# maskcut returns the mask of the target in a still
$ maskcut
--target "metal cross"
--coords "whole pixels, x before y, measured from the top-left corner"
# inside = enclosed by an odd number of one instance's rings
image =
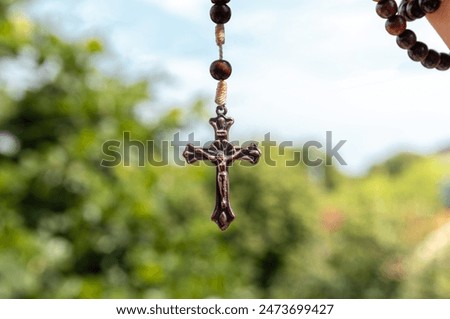
[[[245,148],[239,148],[234,146],[228,142],[229,129],[234,123],[233,119],[225,116],[225,114],[218,114],[217,118],[211,118],[209,122],[213,127],[215,132],[215,141],[211,144],[209,148],[203,148],[195,147],[191,144],[188,144],[183,154],[187,162],[191,164],[201,160],[208,160],[216,166],[216,204],[213,212],[211,218],[219,227],[222,231],[226,230],[235,218],[233,211],[230,205],[229,192],[229,175],[228,168],[237,160],[245,160],[253,164],[257,164],[261,153],[254,142]]]

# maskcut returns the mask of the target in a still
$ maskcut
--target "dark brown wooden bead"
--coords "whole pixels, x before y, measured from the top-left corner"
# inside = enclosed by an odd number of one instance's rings
[[[450,55],[446,53],[441,53],[440,56],[440,62],[436,69],[441,71],[445,71],[449,69],[450,69]]]
[[[398,7],[396,1],[392,0],[382,0],[377,3],[376,7],[376,11],[378,15],[382,18],[383,18],[387,19],[396,15]]]
[[[223,24],[227,23],[230,19],[232,13],[230,7],[225,4],[216,4],[214,5],[213,5],[210,11],[210,16],[213,22],[217,23],[218,24]]]
[[[398,14],[404,16],[406,18],[405,16],[406,12],[406,6],[407,2],[406,1],[402,1],[398,6]]]
[[[395,15],[387,20],[385,26],[387,32],[392,35],[399,35],[405,31],[407,26],[407,24],[406,20],[403,16],[397,15]]]
[[[210,72],[213,78],[217,80],[225,80],[229,78],[232,72],[232,68],[230,63],[228,61],[224,60],[216,60],[211,64],[210,68]]]
[[[413,20],[422,18],[425,16],[425,12],[422,10],[417,1],[418,0],[413,0],[406,5],[406,14]]]
[[[426,13],[432,13],[436,12],[439,8],[441,4],[441,0],[418,0],[418,3],[422,10]]]
[[[440,61],[440,55],[437,51],[433,50],[429,50],[427,55],[425,59],[421,62],[424,67],[431,69],[435,68],[439,65]]]
[[[404,17],[408,22],[415,20],[408,16],[408,15],[406,11],[406,7],[408,3],[409,2],[405,0],[400,3],[398,11],[398,14]]]
[[[403,49],[409,49],[415,45],[417,41],[417,38],[414,32],[408,29],[398,36],[396,40],[399,47]]]
[[[427,45],[422,42],[420,42],[418,41],[412,48],[408,50],[408,54],[410,58],[414,61],[419,62],[425,59],[428,53],[428,49]]]

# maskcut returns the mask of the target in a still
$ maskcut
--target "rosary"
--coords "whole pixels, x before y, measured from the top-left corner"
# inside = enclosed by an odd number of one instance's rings
[[[425,43],[418,41],[415,33],[407,28],[407,22],[411,22],[417,19],[423,18],[427,14],[435,13],[441,6],[442,0],[402,0],[399,6],[395,0],[373,0],[377,2],[376,9],[377,14],[382,18],[387,19],[385,26],[387,32],[392,35],[397,36],[396,42],[400,48],[407,50],[409,56],[413,61],[420,62],[425,67],[431,69],[436,68],[437,70],[444,71],[450,69],[450,55],[447,53],[439,53],[435,50],[429,49]]]
[[[216,117],[210,119],[209,123],[213,127],[215,134],[214,142],[207,148],[194,147],[191,143],[187,145],[183,155],[189,165],[199,161],[210,161],[216,168],[216,203],[211,218],[219,227],[222,231],[226,230],[235,218],[230,202],[229,168],[236,160],[244,160],[256,165],[262,153],[253,142],[246,148],[236,147],[229,142],[229,131],[234,122],[233,118],[227,117],[228,110],[226,105],[227,99],[227,79],[231,76],[232,70],[231,64],[223,58],[223,47],[225,43],[225,25],[231,18],[231,10],[228,4],[231,0],[211,0],[213,5],[210,11],[210,17],[216,25],[215,31],[216,43],[219,48],[219,59],[213,62],[210,67],[211,76],[218,81],[215,101],[216,105]],[[407,23],[422,18],[427,14],[436,12],[440,7],[442,0],[402,0],[399,6],[395,0],[372,0],[377,2],[376,11],[381,18],[387,19],[385,26],[387,32],[392,35],[397,36],[396,41],[400,48],[407,50],[409,56],[413,61],[420,62],[426,68],[444,71],[450,69],[450,55],[446,53],[440,53],[429,48],[425,43],[418,41],[415,33],[407,28]]]
[[[229,187],[230,189],[229,176],[229,167],[237,160],[245,160],[253,164],[257,163],[261,154],[255,143],[251,143],[248,147],[242,148],[236,147],[229,143],[229,131],[234,122],[232,118],[226,116],[228,111],[226,104],[227,96],[227,85],[226,81],[230,76],[232,72],[232,68],[229,62],[223,59],[223,47],[225,43],[225,29],[224,25],[231,19],[231,9],[227,4],[231,0],[211,0],[213,5],[210,11],[210,16],[212,20],[216,25],[215,33],[216,39],[216,43],[219,48],[219,59],[211,63],[210,72],[213,78],[219,81],[217,88],[215,101],[217,105],[216,110],[216,117],[210,119],[209,123],[213,127],[215,134],[214,142],[207,148],[194,147],[191,143],[187,145],[183,155],[188,164],[192,164],[200,160],[210,161],[216,168],[216,203],[211,218],[219,227],[222,231],[226,230],[235,218],[230,202]]]

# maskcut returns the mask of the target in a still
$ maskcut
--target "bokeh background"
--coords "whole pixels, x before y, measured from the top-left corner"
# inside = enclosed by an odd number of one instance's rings
[[[214,112],[213,98],[215,83],[208,74],[209,63],[217,57],[208,0],[58,1],[47,0],[25,1],[0,0],[0,298],[450,298],[450,140],[447,73],[427,70],[410,61],[383,29],[383,22],[375,15],[373,1],[346,0],[331,4],[327,1],[232,1],[233,19],[227,26],[226,56],[235,68],[230,83],[230,114],[237,119],[231,133],[234,140],[261,140],[267,131],[278,141],[293,141],[298,151],[308,139],[324,140],[326,131],[333,131],[335,140],[348,140],[341,152],[348,166],[288,167],[282,163],[293,158],[294,148],[283,154],[270,150],[278,165],[274,167],[261,162],[255,167],[236,166],[231,169],[232,206],[239,217],[224,234],[209,219],[215,199],[214,170],[206,166],[193,167],[138,165],[138,154],[132,153],[130,166],[102,167],[102,145],[108,140],[122,140],[125,131],[136,141],[172,141],[175,132],[186,138],[191,131],[202,141],[211,140],[212,132],[206,121]],[[444,45],[425,21],[417,26],[419,36],[442,51]],[[152,158],[164,158],[164,148],[150,149]]]

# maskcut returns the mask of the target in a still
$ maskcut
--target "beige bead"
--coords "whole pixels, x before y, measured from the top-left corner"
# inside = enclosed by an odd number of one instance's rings
[[[221,46],[225,44],[225,29],[224,24],[218,24],[217,23],[215,32],[216,36],[216,42],[218,46]]]
[[[215,101],[218,106],[222,106],[226,104],[227,100],[227,82],[222,80],[218,82]]]

